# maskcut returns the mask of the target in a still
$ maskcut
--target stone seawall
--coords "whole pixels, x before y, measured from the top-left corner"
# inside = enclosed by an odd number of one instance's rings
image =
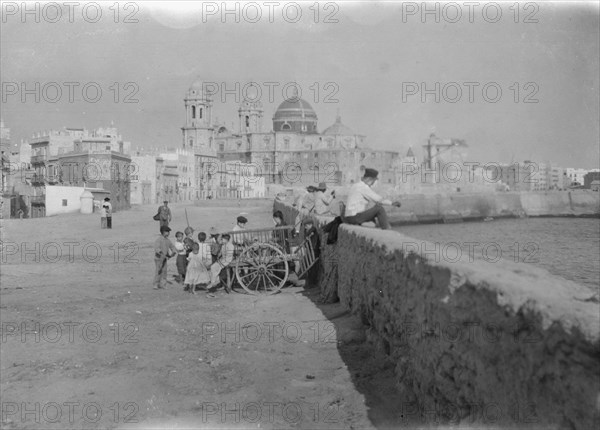
[[[402,208],[389,208],[388,213],[393,224],[441,222],[447,219],[459,219],[469,220],[474,219],[528,216],[593,216],[600,217],[600,193],[587,190],[567,191],[481,193],[462,193],[427,195],[421,194],[402,195],[396,198],[402,202]],[[346,196],[339,192],[338,201],[345,201]]]
[[[207,199],[197,200],[193,202],[194,206],[209,207],[233,207],[240,206],[238,207],[258,206],[266,204],[272,201],[272,198],[249,198],[247,199]],[[175,202],[172,204],[185,203],[190,203],[192,202]]]
[[[369,338],[394,360],[398,388],[407,402],[399,406],[405,414],[421,414],[429,424],[439,423],[484,424],[488,426],[581,429],[597,428],[600,423],[600,323],[599,304],[590,299],[590,289],[555,276],[540,268],[501,261],[495,264],[478,261],[436,262],[417,252],[407,252],[401,244],[415,241],[399,233],[346,225],[341,225],[336,245],[323,245],[320,277],[319,281],[323,297],[330,301],[337,298],[368,325]],[[297,211],[284,203],[276,201],[274,207],[283,212],[287,223],[293,222]],[[321,225],[331,219],[320,218],[316,221]]]

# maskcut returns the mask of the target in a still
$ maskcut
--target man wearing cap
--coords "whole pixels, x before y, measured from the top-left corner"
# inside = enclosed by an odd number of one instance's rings
[[[155,250],[155,259],[154,257],[155,265],[154,289],[163,289],[167,281],[167,260],[178,253],[173,243],[168,239],[171,229],[167,226],[161,226],[160,229],[161,236],[155,241],[154,252]]]
[[[166,199],[163,203],[163,205],[158,208],[158,212],[160,224],[160,227],[167,226],[168,228],[169,222],[170,222],[172,218],[170,209],[168,206],[168,202]]]
[[[335,197],[335,190],[330,193],[326,194],[327,187],[326,183],[320,183],[316,190],[314,194],[314,213],[317,215],[330,215],[329,205]]]
[[[377,182],[378,171],[370,168],[365,168],[364,174],[361,180],[350,187],[346,205],[344,222],[350,224],[359,225],[366,222],[377,220],[380,229],[388,229],[390,228],[386,212],[382,205],[392,205],[397,207],[401,206],[399,202],[392,203],[389,199],[385,199],[370,188]],[[375,206],[367,209],[369,202],[374,202]]]

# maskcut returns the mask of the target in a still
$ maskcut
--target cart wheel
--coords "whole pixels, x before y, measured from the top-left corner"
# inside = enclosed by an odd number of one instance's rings
[[[285,256],[282,251],[272,245],[264,243],[257,243],[246,248],[237,259],[236,270],[236,277],[240,285],[249,293],[255,295],[269,295],[278,292],[284,285],[287,279],[289,272],[289,267]]]

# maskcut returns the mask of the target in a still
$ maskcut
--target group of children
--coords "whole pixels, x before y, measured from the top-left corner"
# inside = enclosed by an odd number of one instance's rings
[[[225,278],[227,274],[225,270],[233,261],[236,248],[240,248],[253,240],[244,233],[235,235],[235,240],[228,234],[219,234],[214,227],[210,229],[209,234],[202,232],[198,233],[196,241],[193,228],[187,227],[183,232],[179,231],[175,233],[176,242],[172,242],[168,239],[171,229],[164,225],[160,227],[161,235],[155,243],[155,257],[156,269],[154,285],[156,289],[163,289],[166,282],[166,263],[169,258],[176,255],[177,281],[184,286],[184,290],[194,294],[199,287],[207,290],[207,296],[212,297],[222,280],[226,293],[230,292]],[[311,218],[306,217],[301,224],[304,228],[302,234],[294,228],[291,238],[281,235],[275,230],[273,234],[273,241],[279,245],[286,253],[290,253],[295,244],[287,241],[297,239],[301,236],[311,238],[311,244],[317,257],[319,253],[318,235]],[[248,220],[243,216],[237,216],[237,225],[233,228],[234,232],[244,231]],[[285,226],[283,214],[276,210],[273,214],[273,220],[276,227],[281,227]],[[312,285],[314,276],[318,270],[314,267],[308,272],[307,283]],[[292,263],[290,263],[292,270],[289,281],[296,285],[298,280]]]
[[[220,275],[224,268],[228,267],[233,259],[234,249],[230,235],[216,233],[215,228],[211,229],[210,237],[204,232],[198,233],[196,242],[193,237],[193,231],[192,227],[187,227],[183,232],[177,232],[175,246],[177,253],[176,265],[178,272],[178,281],[184,285],[184,290],[194,294],[197,288],[206,288],[208,296],[212,296],[220,283]],[[225,290],[229,292],[226,285]]]
[[[171,229],[167,226],[160,226],[161,236],[155,243],[155,253],[156,271],[154,285],[154,289],[163,289],[166,282],[166,260],[176,254],[177,281],[184,286],[184,290],[194,294],[198,288],[206,288],[208,297],[214,297],[214,293],[221,282],[221,278],[224,274],[223,269],[230,265],[234,256],[234,246],[231,242],[231,237],[227,234],[219,234],[213,226],[208,234],[204,232],[198,233],[196,241],[193,236],[194,230],[189,226],[183,232],[179,231],[175,234],[176,240],[174,244],[168,239]],[[224,289],[229,292],[227,284]],[[238,226],[241,224],[238,217]]]

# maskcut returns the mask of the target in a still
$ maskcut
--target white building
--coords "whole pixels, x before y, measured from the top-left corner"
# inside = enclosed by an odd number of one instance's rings
[[[571,185],[583,185],[584,181],[584,175],[589,172],[585,169],[567,168],[565,170],[566,172],[566,176],[570,182],[570,184],[566,184],[567,187]]]

